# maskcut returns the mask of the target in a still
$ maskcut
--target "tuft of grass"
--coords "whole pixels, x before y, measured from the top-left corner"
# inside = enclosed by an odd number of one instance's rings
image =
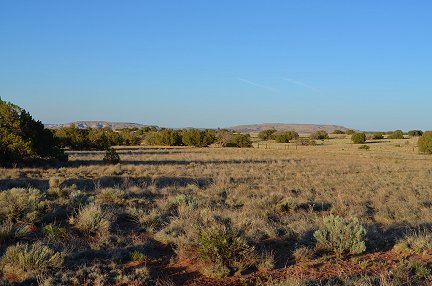
[[[124,191],[117,188],[105,188],[100,190],[99,190],[97,194],[96,195],[96,200],[94,200],[98,203],[107,204],[122,204],[125,200],[125,193]]]
[[[63,260],[62,254],[53,250],[39,242],[37,242],[31,245],[19,243],[13,246],[8,247],[1,260],[1,264],[3,268],[3,273],[9,280],[16,281],[21,281],[33,277],[46,271],[51,268],[57,268],[61,267]]]
[[[48,224],[43,227],[43,232],[46,237],[50,239],[63,238],[65,238],[67,235],[67,229],[64,227],[57,226],[53,224]]]
[[[76,216],[72,218],[72,223],[81,231],[85,234],[91,236],[97,235],[98,236],[104,236],[109,234],[110,227],[111,221],[110,222],[111,216],[108,212],[103,210],[100,205],[93,203],[81,208]]]
[[[129,254],[131,260],[135,262],[139,262],[142,263],[146,261],[147,259],[146,255],[143,253],[139,251],[134,251]]]
[[[293,255],[295,259],[296,262],[300,262],[309,260],[313,258],[315,254],[313,250],[311,248],[304,246],[297,248],[293,253]]]
[[[428,251],[432,250],[432,233],[425,231],[419,231],[409,234],[401,239],[395,244],[394,248],[396,251],[400,251],[404,252],[404,251],[417,253],[419,254]]]

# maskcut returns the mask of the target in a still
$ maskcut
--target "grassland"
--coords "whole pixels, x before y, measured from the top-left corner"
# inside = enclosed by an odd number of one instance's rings
[[[314,146],[297,146],[293,143],[262,145],[256,148],[117,147],[122,164],[106,165],[102,163],[103,152],[70,152],[70,162],[60,167],[0,169],[0,216],[2,223],[0,230],[2,279],[4,286],[12,283],[32,285],[332,285],[427,285],[431,282],[432,248],[432,157],[418,154],[416,147],[417,138],[368,142],[369,150],[362,150],[343,134]],[[331,214],[346,218],[357,218],[367,232],[365,237],[366,251],[360,254],[338,256],[318,245],[313,232],[323,227],[323,218]],[[225,253],[216,261],[213,249],[225,247],[235,245],[235,254]]]

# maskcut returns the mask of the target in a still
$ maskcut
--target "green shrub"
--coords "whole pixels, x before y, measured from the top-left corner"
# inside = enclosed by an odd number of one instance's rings
[[[419,130],[412,130],[408,132],[408,135],[412,137],[418,137],[423,135],[423,131]]]
[[[232,147],[247,148],[252,147],[252,143],[251,138],[249,134],[233,134],[231,138],[229,144],[228,142],[227,147]]]
[[[3,272],[6,277],[12,277],[19,281],[34,277],[39,274],[41,274],[52,268],[59,268],[63,262],[63,258],[61,253],[53,251],[53,250],[39,242],[37,242],[31,245],[18,243],[17,245],[8,247],[1,260],[1,263],[3,267]]]
[[[297,139],[299,138],[299,134],[297,132],[293,131],[289,131],[285,132],[278,132],[274,134],[274,137],[277,143],[288,143],[292,140]]]
[[[354,134],[355,132],[356,134],[356,131],[351,129],[350,129],[346,131],[345,134],[350,135]]]
[[[43,203],[44,197],[40,191],[36,189],[13,188],[9,190],[0,192],[0,219],[5,219],[9,220],[13,222],[23,222],[32,223],[36,222],[40,215],[43,209]]]
[[[182,136],[182,141],[185,145],[189,146],[202,147],[206,147],[212,144],[216,141],[216,136],[214,131],[212,130],[203,130],[191,129],[187,129],[183,131]]]
[[[341,130],[335,130],[331,133],[334,134],[345,134],[345,132]]]
[[[118,164],[120,161],[120,157],[114,148],[109,148],[106,152],[105,157],[104,155],[103,162],[106,164]]]
[[[339,216],[329,215],[323,219],[323,226],[319,230],[315,231],[314,235],[320,247],[334,252],[338,257],[342,257],[347,254],[358,254],[364,252],[366,248],[364,239],[367,232],[357,219],[346,219]]]
[[[391,132],[388,137],[390,139],[404,139],[404,135],[402,131],[401,130],[398,130]]]
[[[424,132],[422,136],[418,138],[418,144],[419,152],[427,154],[432,154],[432,131],[426,131],[428,132]]]
[[[264,130],[260,132],[259,131],[258,137],[259,139],[264,140],[270,140],[275,139],[274,137],[274,133],[277,131],[274,129],[267,129],[269,130]]]
[[[358,147],[358,149],[363,150],[369,150],[370,148],[370,146],[366,145],[362,145]]]
[[[53,224],[48,224],[43,227],[43,232],[46,237],[50,239],[63,238],[65,238],[67,234],[67,229],[64,227],[57,226]]]
[[[372,139],[377,140],[385,139],[384,138],[384,134],[381,132],[376,132],[378,133],[374,133],[372,137]]]
[[[99,205],[92,203],[80,209],[76,217],[73,217],[72,220],[76,227],[85,234],[91,236],[95,235],[102,236],[107,235],[109,232],[111,222],[110,221],[110,214],[102,209]]]
[[[366,134],[364,133],[354,133],[353,135],[352,133],[351,140],[352,140],[354,144],[364,144],[366,141]]]
[[[310,134],[310,139],[317,140],[322,140],[329,139],[328,133],[325,131],[319,130],[321,131],[312,132],[314,133]]]

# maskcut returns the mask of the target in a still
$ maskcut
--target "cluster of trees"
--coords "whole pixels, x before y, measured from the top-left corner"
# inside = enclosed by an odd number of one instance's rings
[[[351,129],[344,131],[336,129],[336,130],[333,131],[332,134],[344,134],[351,135],[357,132],[355,132],[355,131]]]
[[[105,128],[97,129],[98,128],[81,129],[73,125],[54,130],[55,135],[60,143],[61,147],[76,150],[105,150],[112,146],[121,145],[130,146],[139,145],[142,141],[146,134],[156,129],[152,127],[147,127],[140,129],[136,128],[116,130],[116,131],[109,128]]]
[[[51,131],[45,128],[43,124],[39,121],[34,120],[28,112],[20,107],[9,102],[4,101],[0,99],[0,166],[8,166],[34,160],[50,160],[54,159],[63,161],[67,161],[67,157],[59,145],[58,142]]]
[[[129,129],[113,130],[109,128],[95,129],[80,129],[73,125],[55,130],[55,136],[57,137],[61,147],[76,150],[107,150],[109,147],[121,145],[128,146],[134,146],[144,144],[151,145],[174,146],[185,146],[206,147],[217,142],[220,146],[229,147],[251,147],[251,143],[250,136],[235,134],[227,130],[217,130],[209,129],[205,130],[193,129],[173,129],[165,128],[158,130],[156,128],[148,127],[140,129]]]
[[[223,130],[205,129],[207,130],[189,129],[178,130],[170,129],[161,129],[161,130],[148,133],[145,138],[144,143],[151,145],[178,146],[183,146],[206,147],[213,144],[217,144],[222,147],[252,147],[252,142],[249,134],[236,134],[228,130],[222,129]]]
[[[279,132],[274,129],[267,129],[269,130],[264,130],[260,132],[259,131],[258,137],[259,139],[267,141],[268,140],[274,140],[278,143],[288,143],[292,140],[295,140],[299,138],[299,134],[297,132],[293,131],[288,131],[284,132],[280,131]]]

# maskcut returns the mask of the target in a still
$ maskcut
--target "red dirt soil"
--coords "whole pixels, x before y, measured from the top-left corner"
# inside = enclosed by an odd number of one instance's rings
[[[168,277],[177,285],[189,285],[193,286],[198,285],[255,285],[257,281],[266,281],[271,278],[272,280],[283,278],[299,278],[303,279],[312,278],[332,278],[362,274],[380,274],[396,268],[400,263],[402,259],[411,259],[420,260],[426,262],[432,262],[432,252],[419,255],[405,253],[400,253],[390,250],[391,251],[370,253],[354,257],[350,259],[342,260],[329,256],[325,259],[323,258],[297,263],[284,268],[267,271],[260,271],[246,275],[241,275],[217,279],[205,277],[199,274],[190,262],[186,260],[182,260],[175,263],[162,270],[163,276]]]

